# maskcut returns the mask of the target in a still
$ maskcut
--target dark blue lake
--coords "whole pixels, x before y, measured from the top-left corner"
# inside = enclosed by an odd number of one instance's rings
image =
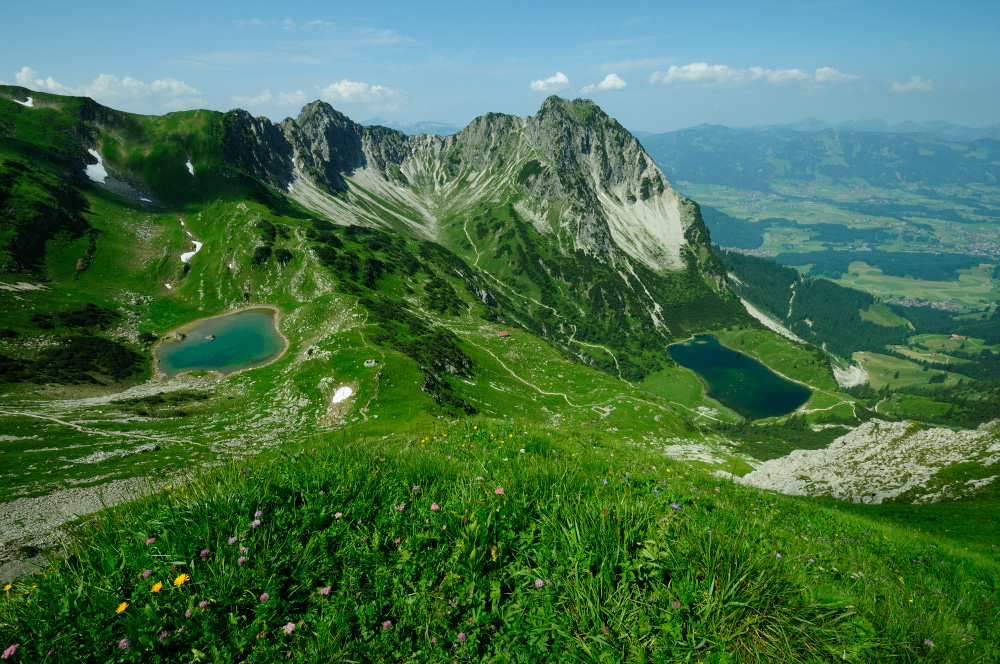
[[[748,419],[758,419],[783,415],[792,412],[808,401],[812,393],[809,388],[782,377],[757,360],[725,346],[715,336],[701,335],[687,341],[668,346],[669,355],[678,364],[693,371],[707,385],[707,395]]]
[[[266,364],[282,354],[286,345],[275,324],[274,314],[271,310],[257,309],[207,319],[193,323],[180,330],[187,335],[182,341],[166,340],[156,348],[155,353],[159,369],[169,377],[188,371],[199,370],[217,371],[225,374]]]

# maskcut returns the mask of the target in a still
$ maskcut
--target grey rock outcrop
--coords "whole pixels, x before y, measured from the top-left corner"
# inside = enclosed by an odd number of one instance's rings
[[[292,147],[280,129],[266,118],[260,117],[254,118],[246,110],[234,109],[223,116],[223,132],[222,144],[223,156],[229,164],[281,191],[285,191],[293,178]]]

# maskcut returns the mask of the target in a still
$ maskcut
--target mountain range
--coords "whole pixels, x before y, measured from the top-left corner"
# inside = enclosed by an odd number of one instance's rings
[[[252,424],[258,446],[275,445],[295,431],[327,431],[362,425],[395,432],[438,417],[513,415],[575,427],[603,426],[629,442],[661,445],[692,435],[710,467],[748,469],[775,450],[759,440],[738,443],[745,430],[714,431],[743,419],[707,395],[699,380],[671,360],[664,346],[709,331],[815,391],[804,410],[819,426],[804,435],[809,445],[824,445],[873,414],[838,389],[828,354],[815,345],[790,342],[759,323],[735,293],[696,203],[676,191],[639,140],[589,100],[548,97],[532,117],[487,113],[453,135],[411,135],[382,125],[360,125],[322,101],[312,102],[278,124],[238,109],[225,113],[197,110],[155,116],[131,115],[83,98],[61,97],[9,86],[0,88],[0,206],[5,212],[0,248],[4,279],[0,295],[9,313],[0,337],[0,379],[20,409],[9,411],[26,440],[94,411],[128,425],[110,437],[128,451],[132,433],[161,444],[140,462],[161,467],[171,446],[204,444],[215,454],[229,454],[234,424],[224,417],[228,400],[239,400],[240,420]],[[289,348],[281,361],[228,379],[194,374],[164,382],[149,369],[158,340],[193,320],[253,306],[276,307]],[[499,332],[517,335],[517,344],[496,346]],[[67,465],[65,472],[79,480],[80,468]],[[749,138],[747,150],[768,150]],[[14,481],[9,497],[26,491]],[[788,300],[783,283],[775,298]],[[738,292],[753,301],[743,281]]]

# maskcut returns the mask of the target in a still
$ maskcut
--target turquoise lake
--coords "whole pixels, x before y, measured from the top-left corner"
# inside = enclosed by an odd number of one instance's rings
[[[159,369],[169,377],[188,371],[199,370],[217,371],[225,374],[266,364],[281,355],[285,348],[285,342],[275,326],[274,315],[270,310],[257,309],[207,319],[194,323],[182,330],[187,335],[182,341],[166,340],[157,347],[155,353]]]
[[[809,388],[784,378],[757,360],[725,346],[715,336],[703,335],[684,342],[668,346],[669,355],[678,364],[695,372],[706,385],[708,395],[747,419],[758,419],[783,415],[792,412],[808,401],[812,393]]]

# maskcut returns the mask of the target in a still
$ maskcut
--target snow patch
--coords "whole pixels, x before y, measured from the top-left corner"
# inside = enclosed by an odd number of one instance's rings
[[[195,174],[194,168],[192,163],[189,159],[185,163],[185,164],[189,172],[193,177]]]
[[[14,102],[26,107],[33,107],[33,99],[30,95],[25,101],[21,101],[14,99]]]
[[[343,386],[338,388],[334,394],[332,399],[332,403],[337,403],[343,401],[348,398],[353,394],[353,390],[347,386]]]
[[[196,240],[191,240],[195,246],[194,251],[182,253],[181,256],[181,261],[184,263],[188,263],[193,256],[199,252],[203,245],[204,244]]]
[[[143,202],[151,203],[152,201],[153,200],[144,197],[140,197],[139,200]]]
[[[171,284],[168,283],[164,286],[168,289],[172,289],[172,288]]]
[[[104,184],[109,174],[108,173],[103,165],[103,161],[99,153],[93,149],[88,149],[88,153],[97,159],[97,164],[93,164],[86,166],[85,171],[86,174],[92,181]]]

